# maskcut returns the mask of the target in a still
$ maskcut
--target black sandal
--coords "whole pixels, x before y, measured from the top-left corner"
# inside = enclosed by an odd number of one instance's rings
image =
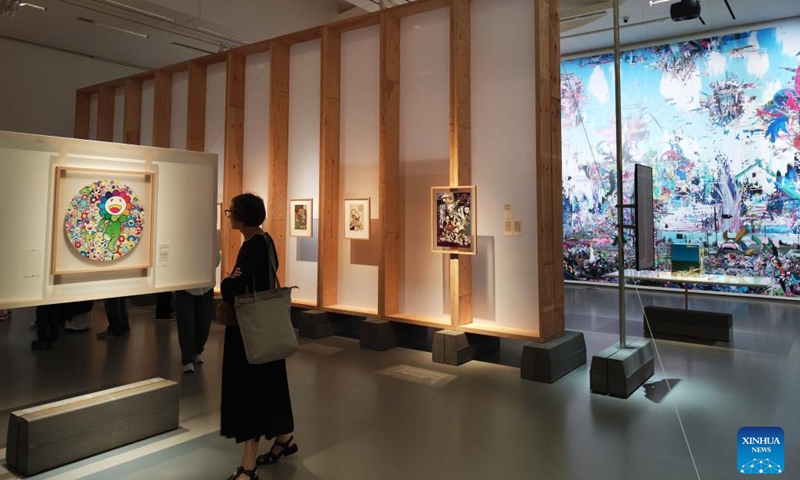
[[[299,449],[296,443],[290,446],[290,443],[293,442],[293,435],[285,442],[278,442],[277,439],[275,441],[269,452],[263,455],[257,456],[257,465],[266,465],[273,464],[279,461],[281,457],[287,457],[297,453]],[[279,453],[274,453],[273,450],[275,446],[283,447]]]
[[[249,477],[250,480],[259,480],[256,470],[246,470],[243,466],[239,466],[235,472],[225,480],[235,480],[243,474]]]

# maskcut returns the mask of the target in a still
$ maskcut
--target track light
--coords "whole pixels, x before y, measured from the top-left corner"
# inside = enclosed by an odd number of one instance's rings
[[[124,33],[146,39],[149,38],[149,35],[129,30],[111,25],[107,24],[83,17],[77,17],[77,20],[94,25],[104,28]]]

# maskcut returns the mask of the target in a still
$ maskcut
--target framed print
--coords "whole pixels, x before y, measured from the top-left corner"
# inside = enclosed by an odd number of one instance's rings
[[[476,200],[476,190],[474,186],[464,186],[462,187],[433,187],[431,202],[432,213],[431,217],[432,225],[432,251],[443,253],[475,255],[477,251]]]
[[[290,201],[290,236],[301,237],[313,237],[313,199],[296,199]]]
[[[152,240],[154,220],[154,198],[156,174],[152,172],[122,171],[71,167],[56,167],[51,274],[57,275],[115,270],[146,269],[152,266]]]
[[[370,197],[363,199],[345,199],[344,212],[344,221],[345,233],[344,237],[348,239],[359,239],[368,240],[370,237]]]

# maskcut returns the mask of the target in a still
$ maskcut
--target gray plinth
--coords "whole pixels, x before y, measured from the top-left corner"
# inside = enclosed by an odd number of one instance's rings
[[[299,336],[306,338],[317,339],[343,333],[357,328],[364,318],[347,315],[343,315],[316,310],[304,310],[299,317],[298,322]]]
[[[177,428],[179,415],[179,389],[175,382],[158,378],[157,378],[14,412],[10,414],[7,441],[6,461],[10,467],[28,476],[54,468]]]
[[[625,348],[621,348],[617,345],[612,345],[596,355],[592,359],[590,378],[590,390],[595,393],[606,394],[622,398],[627,398],[649,378],[654,374],[654,362],[652,342],[642,339],[628,341]]]
[[[653,336],[687,337],[727,342],[731,342],[732,320],[732,315],[728,313],[711,312],[653,306],[645,306],[644,314],[649,323]],[[645,335],[651,334],[645,322]]]
[[[383,351],[427,337],[428,331],[426,327],[382,320],[370,319],[366,319],[361,324],[360,347],[364,349]]]
[[[499,349],[500,343],[500,339],[497,337],[488,336],[457,331],[443,330],[435,333],[434,337],[432,357],[434,362],[439,363],[444,363],[450,365],[460,365],[474,359],[491,352]]]
[[[583,333],[567,331],[564,335],[545,343],[528,343],[523,346],[520,371],[521,378],[548,383],[552,383],[578,368],[586,363],[586,346]]]

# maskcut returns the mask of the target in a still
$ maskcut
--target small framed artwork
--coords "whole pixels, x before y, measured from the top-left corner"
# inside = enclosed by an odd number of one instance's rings
[[[290,236],[299,237],[313,237],[313,199],[295,199],[290,201]]]
[[[431,200],[432,216],[432,252],[471,255],[475,255],[477,251],[476,198],[476,190],[474,186],[464,186],[460,187],[433,187]]]
[[[108,270],[123,270],[144,269],[152,267],[155,184],[156,173],[152,172],[125,171],[56,166],[51,274],[57,275],[98,272]]]
[[[362,199],[345,199],[344,212],[344,219],[345,233],[344,237],[348,239],[357,239],[368,240],[370,237],[370,198]]]

